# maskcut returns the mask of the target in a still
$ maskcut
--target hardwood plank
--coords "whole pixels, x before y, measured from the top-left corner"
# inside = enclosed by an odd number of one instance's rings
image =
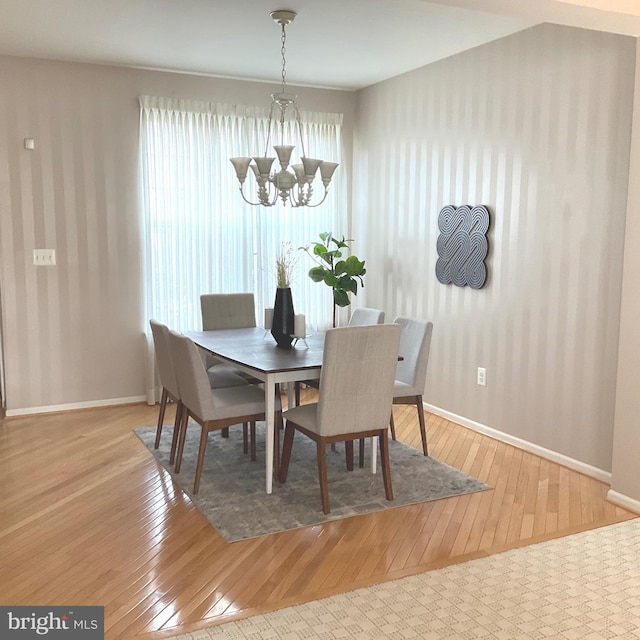
[[[522,502],[523,514],[520,529],[516,531],[515,525],[509,535],[510,540],[517,539],[528,538],[533,536],[536,508],[536,504],[539,498],[546,503],[546,495],[547,483],[540,479],[540,467],[541,459],[536,456],[530,456],[526,459],[527,467],[525,494],[523,495]]]
[[[398,559],[408,547],[408,541],[410,541],[416,528],[416,523],[420,521],[424,516],[425,510],[432,508],[426,504],[424,505],[415,505],[410,508],[403,509],[399,512],[393,514],[393,518],[397,523],[396,534],[390,539],[380,555],[374,568],[369,577],[376,575],[385,575],[391,572],[393,566],[402,566],[402,562]]]
[[[459,528],[451,547],[450,556],[456,557],[465,554],[473,528],[476,522],[480,522],[478,516],[482,503],[482,493],[476,493],[469,496],[469,503],[465,517],[461,520]]]
[[[349,546],[345,539],[347,533],[352,527],[345,526],[344,521],[334,521],[323,526],[329,537],[331,543],[323,557],[323,561],[315,568],[315,573],[310,579],[304,580],[305,584],[300,594],[304,594],[305,601],[312,600],[315,593],[324,592],[326,579],[335,572],[339,571],[343,560],[342,554],[344,548]],[[289,595],[295,598],[295,594],[290,590]],[[296,580],[301,582],[301,576]]]
[[[415,567],[419,565],[420,558],[425,556],[426,550],[437,531],[439,526],[441,530],[446,524],[454,508],[453,502],[449,500],[440,500],[432,503],[428,503],[431,508],[423,510],[424,518],[417,520],[414,535],[407,539],[406,553],[401,553],[397,555],[397,560],[403,559],[403,563],[401,567],[398,565],[392,566],[392,570],[398,568],[406,569]]]
[[[405,520],[400,518],[392,510],[385,512],[385,517],[381,523],[376,527],[375,532],[376,539],[373,542],[356,578],[360,580],[369,578],[377,572],[382,570],[380,565],[394,552],[395,543],[400,544],[404,543],[403,528],[404,530]]]

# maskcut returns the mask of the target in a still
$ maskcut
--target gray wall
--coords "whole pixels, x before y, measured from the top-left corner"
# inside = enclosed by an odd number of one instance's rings
[[[69,64],[0,56],[0,287],[2,292],[7,405],[10,412],[144,397],[142,291],[137,192],[139,111],[137,97],[145,94],[267,106],[273,85],[93,65]],[[351,159],[352,120],[355,97],[351,92],[298,89],[302,109],[345,113],[344,138],[348,143],[346,159]],[[56,248],[57,267],[33,267],[33,248]],[[26,151],[22,145],[25,137],[36,138],[36,151]],[[230,165],[230,179],[235,179]]]
[[[611,496],[625,504],[624,496],[631,498],[637,502],[627,505],[636,510],[640,510],[640,474],[638,469],[640,458],[640,394],[639,390],[640,354],[640,331],[638,326],[640,315],[640,297],[638,293],[640,278],[640,182],[638,178],[640,167],[640,47],[636,51],[635,112],[632,142],[627,219],[625,234],[624,263],[618,368],[617,373],[616,406],[614,428],[612,491],[621,495]]]
[[[635,58],[635,39],[576,29],[542,25],[365,89],[359,95],[355,148],[353,226],[359,252],[367,261],[366,304],[386,309],[387,317],[409,314],[434,321],[434,329],[425,400],[436,407],[608,472],[611,466],[621,280]],[[435,278],[437,215],[445,204],[486,204],[492,212],[488,283],[480,291],[440,284]],[[476,369],[487,368],[487,387],[476,386]]]

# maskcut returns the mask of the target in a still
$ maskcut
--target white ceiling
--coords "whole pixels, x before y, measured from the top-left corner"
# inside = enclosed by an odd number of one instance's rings
[[[278,82],[280,77],[280,27],[269,18],[272,9],[292,9],[299,15],[287,29],[287,81],[292,84],[349,89],[360,88],[542,22],[552,22],[640,36],[640,2],[633,0],[401,0],[0,0],[0,54],[79,61]]]

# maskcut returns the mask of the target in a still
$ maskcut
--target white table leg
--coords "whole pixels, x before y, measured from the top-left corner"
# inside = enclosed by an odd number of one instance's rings
[[[288,408],[291,408],[295,406],[295,382],[287,382],[287,392]]]
[[[375,474],[377,470],[377,463],[378,441],[378,437],[372,437],[371,440],[372,451],[371,454],[371,470],[372,474]]]
[[[266,457],[266,494],[272,494],[273,467],[274,453],[275,405],[275,385],[272,376],[266,376],[265,385],[265,405],[266,441],[265,445]]]

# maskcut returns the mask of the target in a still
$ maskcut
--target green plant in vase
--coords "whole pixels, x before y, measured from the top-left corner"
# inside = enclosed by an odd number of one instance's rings
[[[305,247],[300,247],[318,264],[309,270],[308,275],[315,282],[323,282],[332,289],[333,299],[333,326],[336,327],[336,317],[337,307],[347,307],[350,303],[350,294],[357,295],[359,285],[364,286],[363,277],[366,272],[365,261],[361,261],[354,255],[350,255],[343,259],[343,251],[349,249],[349,243],[354,241],[343,237],[338,239],[329,232],[319,233],[320,241],[311,243]]]

